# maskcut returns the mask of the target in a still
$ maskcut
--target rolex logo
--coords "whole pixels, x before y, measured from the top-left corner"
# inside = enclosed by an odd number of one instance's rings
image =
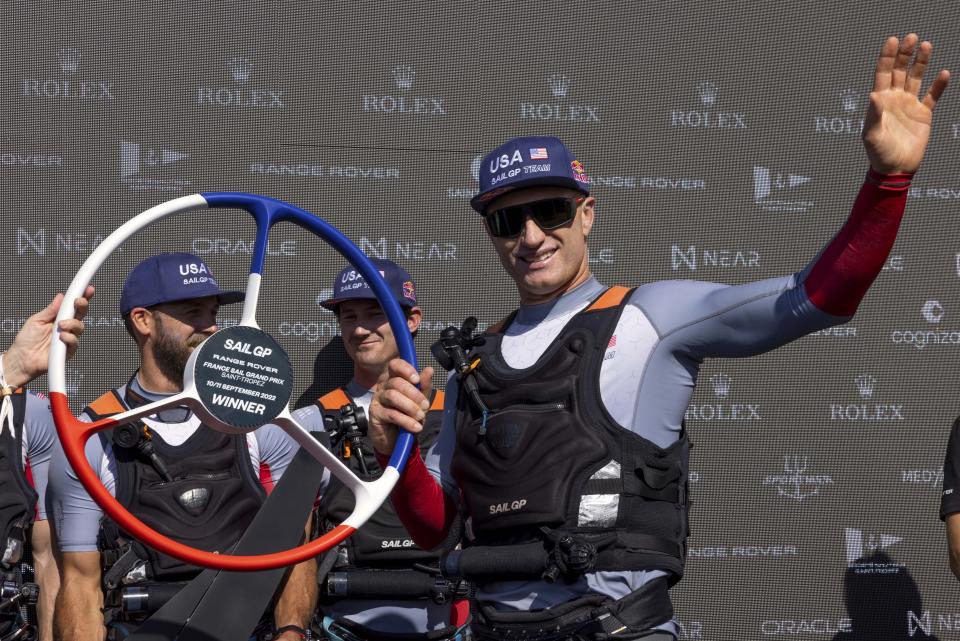
[[[729,394],[732,380],[729,376],[719,373],[709,377],[712,384],[716,398],[726,398]]]
[[[79,49],[72,47],[65,47],[58,50],[57,54],[60,66],[63,72],[69,74],[77,73],[79,63],[80,55]]]
[[[850,88],[840,93],[841,103],[842,107],[845,112],[855,112],[859,106],[860,97],[858,93]]]
[[[860,397],[864,399],[872,398],[875,390],[876,378],[868,374],[862,374],[853,379],[855,380]]]
[[[713,82],[707,81],[701,81],[696,86],[697,93],[703,105],[709,107],[714,105],[718,96],[719,88]]]
[[[252,64],[248,58],[241,56],[235,56],[228,61],[227,65],[232,76],[237,82],[244,83],[248,81],[252,70]]]
[[[411,89],[416,74],[414,70],[410,65],[404,64],[399,64],[393,68],[392,73],[393,77],[398,88],[405,91]]]
[[[569,87],[569,81],[565,75],[561,74],[552,74],[546,79],[553,96],[559,98],[566,97]]]

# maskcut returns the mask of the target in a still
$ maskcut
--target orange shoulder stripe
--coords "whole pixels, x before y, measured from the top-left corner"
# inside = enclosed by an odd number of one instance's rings
[[[345,405],[349,404],[351,400],[341,388],[337,388],[319,398],[318,401],[324,409],[332,411],[334,410],[338,410]]]
[[[630,290],[629,288],[621,286],[612,286],[605,292],[591,305],[584,311],[595,311],[617,306],[621,303]]]
[[[89,408],[99,416],[107,416],[117,414],[126,411],[126,409],[117,398],[113,391],[108,391],[102,395],[96,400],[89,404]]]

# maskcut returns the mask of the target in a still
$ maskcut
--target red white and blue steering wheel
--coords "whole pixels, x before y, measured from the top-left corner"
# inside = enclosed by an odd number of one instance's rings
[[[51,344],[48,373],[52,414],[67,458],[91,497],[126,531],[157,550],[196,565],[218,569],[255,571],[293,565],[334,547],[367,521],[387,498],[402,471],[414,443],[413,435],[402,430],[382,477],[369,483],[361,480],[296,422],[288,407],[292,389],[292,369],[286,354],[277,342],[257,326],[256,313],[270,227],[281,221],[291,222],[321,237],[345,258],[364,276],[386,313],[398,345],[400,357],[417,367],[415,349],[403,314],[374,265],[348,238],[319,218],[293,205],[267,197],[235,192],[211,192],[177,198],[148,209],[109,234],[81,266],[66,293],[56,321],[75,317],[73,301],[80,296],[108,257],[130,236],[158,221],[175,214],[202,209],[235,208],[246,210],[256,220],[257,232],[240,324],[220,330],[193,351],[184,374],[184,390],[170,397],[92,423],[80,421],[71,412],[65,390],[66,345],[55,337]],[[207,426],[231,434],[247,433],[266,423],[276,423],[336,476],[355,496],[355,509],[341,524],[315,540],[292,549],[269,554],[246,556],[212,553],[187,546],[158,533],[127,511],[106,489],[88,463],[84,451],[86,441],[97,432],[145,417],[171,406],[189,406]]]

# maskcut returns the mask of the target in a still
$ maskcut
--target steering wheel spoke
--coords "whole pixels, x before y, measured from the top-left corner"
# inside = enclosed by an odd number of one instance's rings
[[[338,479],[346,486],[352,490],[365,483],[360,479],[331,452],[312,436],[308,430],[301,425],[289,411],[286,411],[275,419],[274,423],[279,426]]]

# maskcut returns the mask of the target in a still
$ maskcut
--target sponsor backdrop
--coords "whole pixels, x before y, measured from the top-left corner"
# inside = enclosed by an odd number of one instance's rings
[[[960,70],[959,27],[950,3],[902,6],[870,2],[720,3],[241,2],[193,3],[6,2],[0,22],[0,171],[6,294],[0,302],[0,344],[8,345],[25,318],[69,282],[82,260],[122,221],[169,198],[205,190],[244,190],[291,201],[331,221],[370,255],[400,261],[417,279],[425,323],[416,341],[425,365],[438,330],[471,314],[490,325],[512,309],[517,299],[467,201],[475,192],[481,154],[513,135],[554,133],[570,145],[592,178],[599,218],[590,240],[590,263],[601,282],[634,285],[660,279],[701,279],[733,284],[799,271],[836,232],[848,213],[867,166],[859,138],[876,55],[885,36],[915,30],[936,44],[934,66]],[[960,607],[937,512],[945,440],[957,409],[955,364],[960,351],[960,236],[955,232],[960,186],[955,160],[960,149],[960,103],[952,86],[936,115],[929,152],[910,193],[907,215],[890,259],[854,320],[754,359],[705,363],[686,421],[692,435],[693,532],[686,579],[673,590],[683,639],[960,639]],[[81,352],[68,371],[75,408],[131,376],[137,357],[116,310],[123,275],[153,250],[187,250],[206,259],[225,288],[244,285],[254,225],[242,212],[217,211],[163,222],[134,238],[103,267]],[[271,238],[259,321],[291,354],[301,404],[349,377],[335,317],[319,306],[344,261],[324,244],[293,226],[280,226]],[[236,324],[240,309],[226,307],[220,324]]]

